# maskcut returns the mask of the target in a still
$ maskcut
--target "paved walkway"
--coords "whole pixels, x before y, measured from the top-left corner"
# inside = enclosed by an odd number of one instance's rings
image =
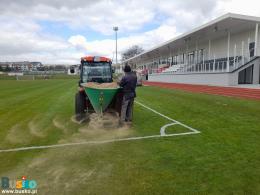
[[[184,84],[176,83],[172,83],[152,82],[146,81],[145,80],[144,85],[152,86],[156,86],[169,89],[177,89],[182,90],[199,93],[203,93],[219,95],[226,96],[243,98],[248,99],[260,100],[260,89],[254,88],[248,88],[240,87],[242,88],[236,87],[224,87],[214,86],[200,85]]]

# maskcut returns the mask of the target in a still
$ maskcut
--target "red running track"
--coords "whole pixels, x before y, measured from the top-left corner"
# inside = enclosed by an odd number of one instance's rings
[[[150,86],[155,86],[170,89],[176,89],[193,92],[198,93],[203,93],[219,95],[226,96],[243,98],[248,99],[260,100],[260,89],[243,88],[231,87],[207,86],[205,85],[181,84],[179,83],[169,83],[157,82],[153,82],[145,81],[144,84]]]

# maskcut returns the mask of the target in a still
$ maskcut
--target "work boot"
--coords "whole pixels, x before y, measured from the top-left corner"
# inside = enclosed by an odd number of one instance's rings
[[[119,121],[118,127],[120,128],[128,126],[127,125],[127,123],[125,122]]]
[[[120,119],[118,125],[119,129],[121,127],[123,127],[124,123],[124,121],[123,123]]]
[[[132,121],[128,121],[124,123],[127,124],[125,125],[132,126]]]

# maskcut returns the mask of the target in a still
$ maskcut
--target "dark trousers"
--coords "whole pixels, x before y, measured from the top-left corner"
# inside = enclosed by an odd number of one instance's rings
[[[134,98],[127,98],[124,96],[123,98],[121,112],[120,122],[131,121],[132,121],[133,115],[133,110]]]

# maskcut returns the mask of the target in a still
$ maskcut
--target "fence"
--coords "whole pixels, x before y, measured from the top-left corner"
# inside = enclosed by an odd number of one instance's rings
[[[40,80],[57,79],[79,79],[79,75],[75,75],[59,74],[54,74],[38,75],[29,74],[21,75],[12,75],[10,76],[6,74],[0,74],[0,80]]]

